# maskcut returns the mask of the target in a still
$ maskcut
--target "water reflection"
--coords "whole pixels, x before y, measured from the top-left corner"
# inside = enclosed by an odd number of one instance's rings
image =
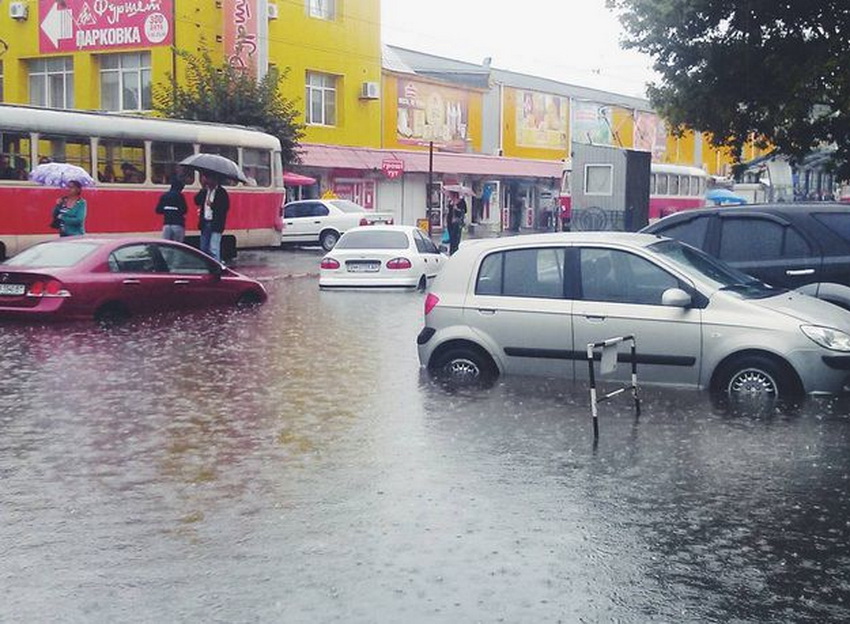
[[[759,407],[713,401],[707,394],[642,388],[642,415],[636,419],[628,395],[600,407],[600,443],[593,449],[588,389],[547,380],[513,378],[486,390],[448,392],[419,371],[415,348],[424,297],[414,293],[322,293],[310,277],[269,281],[270,304],[248,313],[223,310],[142,320],[106,332],[93,326],[3,326],[0,336],[0,458],[5,520],[0,526],[0,573],[8,599],[0,607],[0,621],[153,619],[174,620],[368,621],[405,618],[420,621],[843,621],[848,617],[849,405],[839,400]]]

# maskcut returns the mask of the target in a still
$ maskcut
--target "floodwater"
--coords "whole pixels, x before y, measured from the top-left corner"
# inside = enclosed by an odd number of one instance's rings
[[[642,413],[637,419],[627,395],[600,406],[600,440],[594,446],[587,389],[539,379],[509,379],[488,390],[457,392],[433,384],[419,370],[415,347],[424,296],[417,293],[319,293],[315,275],[318,251],[272,252],[249,254],[244,270],[267,280],[269,304],[248,312],[221,310],[135,321],[110,331],[86,324],[55,326],[1,325],[0,336],[0,622],[844,622],[850,617],[850,404],[836,400],[807,400],[800,404],[749,408],[723,405],[698,392],[642,389]]]

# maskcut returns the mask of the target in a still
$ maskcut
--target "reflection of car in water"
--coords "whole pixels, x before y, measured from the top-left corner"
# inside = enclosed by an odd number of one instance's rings
[[[587,380],[586,345],[620,336],[635,335],[640,383],[712,389],[732,395],[773,396],[801,393],[844,393],[850,390],[850,314],[834,306],[798,293],[772,288],[693,248],[671,239],[633,233],[591,232],[534,235],[482,240],[462,246],[435,280],[425,301],[425,325],[417,339],[421,364],[442,379],[490,383],[500,374],[535,374],[574,380]],[[610,378],[627,381],[631,367],[621,365]],[[621,361],[631,360],[626,344],[618,355]]]

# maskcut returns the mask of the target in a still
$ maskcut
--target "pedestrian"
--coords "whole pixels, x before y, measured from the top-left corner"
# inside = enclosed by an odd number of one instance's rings
[[[85,223],[87,211],[87,201],[81,197],[82,187],[78,181],[72,180],[67,185],[68,193],[60,197],[53,209],[51,227],[58,228],[60,237],[85,235]]]
[[[19,179],[19,175],[12,166],[9,155],[5,154],[0,154],[0,179],[7,180],[15,180]]]
[[[446,223],[449,234],[449,255],[455,254],[460,244],[461,233],[467,211],[466,201],[455,191],[449,192],[449,203],[447,211]]]
[[[220,179],[218,175],[212,172],[203,171],[201,175],[202,188],[195,196],[194,201],[199,210],[200,250],[221,262],[221,242],[222,234],[225,228],[226,219],[229,208],[229,198],[227,192],[220,184]]]
[[[185,218],[187,210],[186,202],[182,192],[185,185],[179,174],[172,175],[170,189],[162,194],[155,209],[156,213],[163,215],[163,226],[162,235],[164,239],[183,242],[185,237]]]

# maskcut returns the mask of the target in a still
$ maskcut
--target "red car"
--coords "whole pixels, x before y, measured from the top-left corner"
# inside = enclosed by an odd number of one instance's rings
[[[160,239],[136,238],[68,237],[38,244],[27,249],[0,265],[0,318],[49,319],[94,319],[101,322],[121,320],[136,314],[219,305],[255,306],[266,301],[267,294],[262,284],[223,266],[210,257],[187,245]]]

